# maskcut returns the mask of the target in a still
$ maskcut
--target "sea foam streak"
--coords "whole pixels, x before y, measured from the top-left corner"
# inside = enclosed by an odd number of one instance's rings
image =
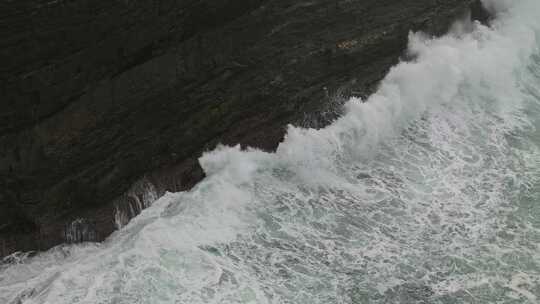
[[[220,147],[199,159],[208,177],[189,192],[167,194],[103,244],[64,245],[23,261],[0,267],[0,303],[420,303],[537,303],[540,299],[540,35],[540,1],[491,0],[485,4],[498,15],[492,29],[475,23],[471,32],[459,30],[435,40],[414,33],[410,38],[410,51],[417,59],[395,66],[367,102],[352,98],[346,105],[346,114],[322,130],[290,127],[285,140],[274,154],[254,150],[242,151],[237,147]]]

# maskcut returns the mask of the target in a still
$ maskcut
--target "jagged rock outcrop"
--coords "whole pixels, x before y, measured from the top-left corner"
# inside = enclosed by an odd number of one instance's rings
[[[270,150],[278,145],[288,123],[307,123],[318,127],[328,121],[327,110],[340,96],[368,94],[406,48],[408,31],[423,30],[433,34],[443,34],[453,21],[467,12],[472,0],[350,0],[277,1],[255,0],[112,0],[4,1],[0,5],[0,256],[18,250],[40,250],[67,241],[101,240],[114,230],[119,221],[123,223],[165,190],[176,191],[189,188],[204,176],[196,160],[199,155],[219,143],[248,145]],[[118,209],[125,217],[118,219]]]

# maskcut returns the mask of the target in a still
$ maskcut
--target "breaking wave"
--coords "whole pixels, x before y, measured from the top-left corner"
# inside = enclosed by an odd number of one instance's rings
[[[168,193],[102,244],[63,245],[30,258],[20,255],[11,256],[11,263],[0,266],[0,303],[116,303],[527,303],[540,302],[540,4],[537,0],[507,1],[486,1],[486,5],[498,15],[490,28],[479,24],[457,27],[448,35],[434,40],[419,33],[411,34],[409,51],[415,61],[400,63],[391,70],[378,89],[366,102],[354,97],[346,103],[345,114],[328,127],[319,130],[291,127],[276,153],[222,146],[199,159],[208,177],[189,192]]]

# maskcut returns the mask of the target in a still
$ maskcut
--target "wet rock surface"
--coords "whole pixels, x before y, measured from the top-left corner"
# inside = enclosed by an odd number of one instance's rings
[[[437,0],[295,1],[291,0],[131,1],[28,1],[19,1],[2,1],[0,7],[0,256],[20,250],[42,250],[63,242],[100,241],[140,211],[150,200],[166,192],[188,189],[205,176],[196,161],[203,151],[211,149],[219,143],[248,145],[267,150],[273,150],[283,137],[288,122],[320,128],[334,117],[335,106],[351,95],[366,96],[404,52],[410,30],[423,30],[436,36],[444,33],[453,21],[468,14],[472,0]]]

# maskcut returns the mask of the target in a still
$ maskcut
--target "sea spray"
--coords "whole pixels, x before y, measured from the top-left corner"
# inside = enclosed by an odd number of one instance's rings
[[[437,39],[411,33],[409,50],[414,60],[396,65],[366,102],[353,98],[346,103],[344,115],[321,131],[290,126],[286,137],[275,154],[237,147],[220,147],[199,159],[208,177],[189,192],[167,194],[102,244],[63,245],[36,256],[0,266],[0,303],[377,303],[536,303],[540,296],[540,127],[540,22],[540,2],[531,0],[515,1],[485,1],[497,16],[490,28],[475,23],[470,32],[458,31]]]

